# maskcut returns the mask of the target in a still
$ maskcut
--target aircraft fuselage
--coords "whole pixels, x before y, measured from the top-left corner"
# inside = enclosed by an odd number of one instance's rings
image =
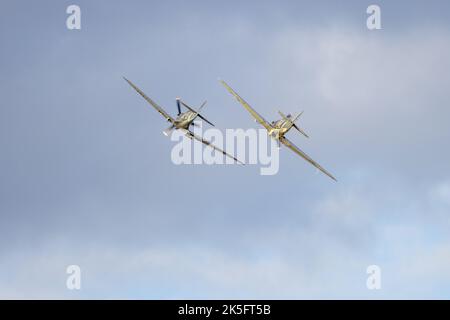
[[[292,126],[292,121],[283,119],[279,119],[281,120],[273,121],[271,124],[272,129],[268,131],[268,135],[273,138],[278,139],[279,139],[284,136],[285,133],[289,131],[289,130]]]
[[[189,127],[191,124],[195,119],[197,115],[197,113],[191,111],[187,111],[183,113],[179,114],[175,120],[174,124],[177,128],[182,129],[189,129]]]

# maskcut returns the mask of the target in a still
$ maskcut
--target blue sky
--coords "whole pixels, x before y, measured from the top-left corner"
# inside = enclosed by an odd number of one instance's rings
[[[0,98],[0,298],[241,298],[450,298],[450,223],[449,126],[450,34],[446,1],[379,1],[383,30],[369,31],[366,27],[368,1],[245,1],[192,1],[188,4],[180,1],[42,1],[38,2],[4,1],[0,15]],[[281,168],[276,176],[259,176],[259,166],[174,166],[169,158],[173,143],[160,133],[168,126],[123,80],[124,74],[173,115],[177,96],[196,106],[206,99],[205,115],[220,128],[254,128],[258,126],[217,81],[218,76],[228,82],[267,119],[277,119],[277,109],[287,112],[306,111],[299,122],[312,138],[308,139],[290,131],[289,138],[339,178],[336,184],[284,148],[280,151]],[[65,26],[67,5],[76,3],[82,8],[82,29],[70,31]],[[82,269],[82,290],[66,290],[66,266],[77,263]],[[366,266],[378,264],[382,271],[382,290],[366,289]]]

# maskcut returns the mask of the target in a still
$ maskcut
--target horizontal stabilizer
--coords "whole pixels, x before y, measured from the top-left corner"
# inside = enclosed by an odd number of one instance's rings
[[[207,101],[204,101],[203,103],[197,111],[189,106],[184,102],[180,100],[181,104],[185,107],[192,112],[197,113],[197,116],[212,126],[214,126],[214,124],[212,123],[199,113],[204,106],[206,105]]]
[[[298,119],[303,113],[303,111],[299,113],[296,117],[292,119],[290,116],[286,116],[280,111],[278,111],[278,112],[283,119],[291,122],[291,127],[293,127],[307,138],[309,138],[309,137],[302,129],[298,127],[295,123]]]
[[[301,133],[307,138],[309,138],[309,136],[300,128],[299,128],[294,122],[293,127]]]

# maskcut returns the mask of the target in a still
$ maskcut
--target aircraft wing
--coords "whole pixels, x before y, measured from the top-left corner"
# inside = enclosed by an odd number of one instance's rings
[[[229,86],[223,80],[219,80],[231,94],[240,102],[255,119],[257,121],[262,125],[269,131],[272,129],[271,125],[260,115],[244,100]]]
[[[196,135],[192,132],[188,130],[186,130],[185,135],[191,139],[194,139],[214,149],[215,150],[220,152],[226,156],[233,159],[239,163],[240,164],[244,165],[244,163],[243,163],[236,158],[217,147],[207,140],[206,140],[201,137]]]
[[[337,181],[334,177],[316,162],[301,150],[297,147],[290,141],[287,138],[283,137],[279,141],[292,150],[314,166],[332,179],[336,181]]]
[[[129,84],[132,87],[150,104],[167,120],[173,123],[174,123],[175,119],[173,118],[158,105],[136,86],[130,81],[127,78],[123,77]]]

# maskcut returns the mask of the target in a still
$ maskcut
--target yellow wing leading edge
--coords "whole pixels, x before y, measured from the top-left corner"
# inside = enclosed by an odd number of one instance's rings
[[[194,139],[210,147],[215,150],[232,159],[233,159],[240,164],[244,165],[244,163],[239,160],[235,157],[227,153],[221,149],[212,144],[211,142],[201,137],[196,135],[192,132],[188,130],[186,130],[185,135],[191,139]]]
[[[336,178],[332,175],[320,165],[316,162],[310,157],[291,142],[291,141],[284,137],[281,137],[279,141],[299,155],[318,169],[335,181],[337,181]]]
[[[219,80],[232,95],[240,102],[255,119],[269,131],[273,129],[269,123],[260,115],[243,99],[224,81],[223,80]]]
[[[168,114],[164,109],[157,104],[151,99],[135,85],[129,80],[127,78],[123,77],[128,83],[131,87],[133,87],[137,92],[163,116],[167,120],[173,123],[174,123],[175,119]]]

